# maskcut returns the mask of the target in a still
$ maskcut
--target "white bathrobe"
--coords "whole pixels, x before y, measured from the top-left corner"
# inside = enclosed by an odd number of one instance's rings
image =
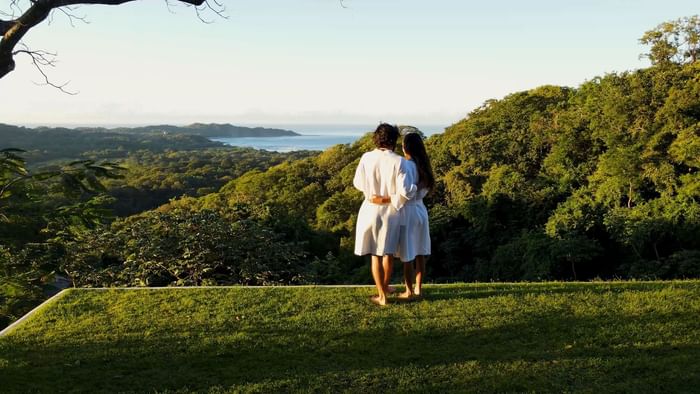
[[[398,248],[401,219],[398,213],[405,201],[411,199],[417,191],[416,185],[410,183],[406,176],[406,168],[407,161],[390,150],[376,149],[370,152],[366,152],[361,158],[354,177],[353,184],[357,189],[363,192],[365,199],[360,208],[356,225],[355,254],[360,255],[370,254],[379,256],[396,254]],[[391,197],[391,204],[374,204],[369,201],[374,195]]]
[[[413,197],[404,202],[400,212],[401,221],[400,230],[399,247],[396,256],[400,258],[402,262],[409,262],[415,259],[416,255],[431,255],[431,243],[429,229],[428,213],[423,201],[428,192],[428,188],[422,188],[417,191]],[[416,163],[408,160],[405,166],[406,170],[406,178],[409,183],[416,184],[420,181]]]

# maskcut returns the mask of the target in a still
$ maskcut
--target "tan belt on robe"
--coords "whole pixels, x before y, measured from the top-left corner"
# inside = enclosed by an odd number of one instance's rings
[[[369,198],[368,201],[373,204],[382,205],[388,204],[392,202],[390,197],[381,196],[377,195],[373,195],[372,198]]]

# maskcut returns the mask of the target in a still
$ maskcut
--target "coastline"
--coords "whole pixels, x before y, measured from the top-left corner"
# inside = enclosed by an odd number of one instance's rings
[[[245,147],[285,153],[287,152],[308,150],[313,151],[321,151],[338,144],[351,144],[374,129],[374,125],[352,125],[337,124],[331,125],[309,124],[290,125],[275,125],[276,128],[292,130],[298,134],[294,136],[241,137],[210,137],[211,141],[222,143],[229,146]],[[427,136],[443,133],[445,127],[437,125],[416,125]]]

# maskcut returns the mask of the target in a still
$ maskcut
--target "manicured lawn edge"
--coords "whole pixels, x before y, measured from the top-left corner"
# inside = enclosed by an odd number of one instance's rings
[[[24,322],[33,316],[37,312],[52,303],[59,299],[69,292],[72,289],[63,289],[40,304],[27,313],[17,320],[6,327],[0,331],[0,337],[7,335]]]
[[[16,321],[11,324],[0,331],[0,337],[6,336],[29,319],[36,313],[62,297],[70,291],[81,291],[144,290],[174,290],[203,289],[248,288],[252,289],[271,288],[373,288],[375,285],[302,285],[260,286],[231,285],[227,286],[171,286],[149,287],[97,287],[93,288],[81,287],[76,288],[74,287],[64,289],[43,302]],[[459,282],[449,283],[425,284],[426,287],[444,287],[464,285],[472,285],[478,287],[520,285],[550,285],[554,284],[567,285],[598,285],[605,284],[609,285],[667,283],[671,284],[697,281],[697,279],[678,279],[676,280],[660,281],[646,280],[616,281],[593,281],[589,282],[577,281],[516,282]],[[400,287],[404,284],[392,284],[392,286]]]
[[[211,287],[178,291],[167,288],[70,289],[64,296],[32,316],[9,334],[0,338],[0,392],[170,393],[365,392],[601,392],[693,392],[700,384],[700,290],[700,280],[663,282],[593,282],[465,283],[426,285],[424,299],[416,302],[396,302],[385,308],[376,307],[367,299],[376,290],[370,286],[345,287],[283,286],[247,289],[243,286]]]
[[[188,289],[205,289],[228,288],[273,288],[277,287],[304,288],[311,288],[315,287],[322,288],[351,288],[374,287],[373,285],[305,285],[283,286],[252,286],[234,285],[232,286],[189,286],[169,287],[165,286],[159,287],[113,287],[91,288],[67,288],[60,291],[34,308],[17,320],[0,331],[0,337],[7,335],[24,322],[33,316],[37,312],[51,303],[60,298],[68,292],[75,290],[105,291],[116,290],[165,290]]]

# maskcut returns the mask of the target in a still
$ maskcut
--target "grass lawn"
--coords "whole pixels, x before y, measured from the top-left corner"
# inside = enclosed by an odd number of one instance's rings
[[[0,340],[0,392],[192,392],[277,392],[281,391],[364,392],[700,392],[700,281],[674,282],[554,283],[530,284],[467,284],[427,286],[425,300],[379,308],[368,301],[372,288],[229,288],[109,290],[70,290]]]

